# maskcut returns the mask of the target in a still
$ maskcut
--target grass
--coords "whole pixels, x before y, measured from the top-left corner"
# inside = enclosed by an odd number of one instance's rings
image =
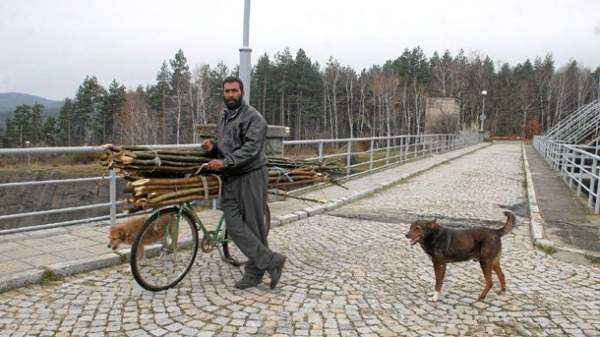
[[[551,245],[546,245],[537,243],[536,246],[539,250],[551,255],[557,252],[556,248],[555,247]]]
[[[42,286],[55,285],[63,281],[64,277],[57,274],[51,271],[47,270],[45,270],[41,278],[40,283]]]
[[[600,257],[593,256],[586,254],[585,257],[589,262],[596,265],[600,265]]]

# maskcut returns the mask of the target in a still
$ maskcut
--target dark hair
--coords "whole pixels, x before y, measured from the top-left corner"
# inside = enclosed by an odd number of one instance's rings
[[[223,84],[223,88],[226,83],[230,83],[237,82],[239,85],[240,89],[243,93],[244,90],[244,87],[242,82],[239,78],[235,77],[228,77],[224,79]]]

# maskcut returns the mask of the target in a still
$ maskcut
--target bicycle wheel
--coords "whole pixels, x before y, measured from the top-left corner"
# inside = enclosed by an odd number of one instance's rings
[[[138,284],[143,288],[150,291],[159,291],[173,287],[183,279],[192,266],[198,250],[198,234],[194,218],[186,208],[182,209],[178,206],[172,206],[167,208],[156,210],[146,221],[139,230],[132,245],[130,263],[133,275]]]
[[[230,237],[227,231],[226,223],[224,223],[225,227],[222,231],[224,234],[224,241],[222,245],[223,259],[228,263],[234,266],[239,267],[247,262],[247,258]],[[267,237],[270,230],[271,223],[270,210],[267,204],[266,206],[264,216],[265,217],[264,221],[266,229]]]

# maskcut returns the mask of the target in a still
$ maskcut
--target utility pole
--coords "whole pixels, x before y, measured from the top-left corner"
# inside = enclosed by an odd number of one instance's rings
[[[249,30],[250,8],[250,0],[245,0],[244,10],[243,33],[243,46],[239,49],[240,53],[240,62],[239,75],[242,82],[243,82],[245,95],[245,101],[250,104],[251,82],[251,52],[252,50],[249,46]]]
[[[483,102],[482,103],[482,112],[480,118],[480,132],[484,132],[483,131],[484,120],[486,119],[485,112],[485,98],[487,94],[487,92],[486,90],[482,90],[481,93]]]

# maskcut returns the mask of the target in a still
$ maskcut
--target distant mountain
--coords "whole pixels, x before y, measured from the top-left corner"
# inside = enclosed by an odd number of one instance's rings
[[[54,110],[58,108],[59,110],[63,103],[62,101],[58,101],[52,100],[37,96],[21,93],[8,92],[10,93],[0,93],[0,112],[8,111],[13,112],[18,105],[26,104],[33,105],[39,103],[44,105],[47,110],[51,109]]]
[[[63,101],[52,100],[37,96],[21,93],[10,92],[8,93],[0,93],[0,134],[2,134],[5,127],[5,122],[7,118],[11,116],[17,106],[24,104],[32,105],[39,103],[45,106],[43,117],[52,116],[58,116],[60,109],[63,105]]]

